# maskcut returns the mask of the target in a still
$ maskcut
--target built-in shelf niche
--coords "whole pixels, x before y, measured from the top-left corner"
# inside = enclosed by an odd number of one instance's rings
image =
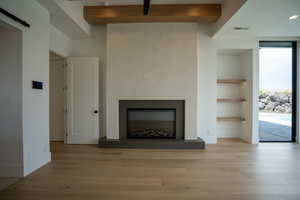
[[[243,54],[246,52],[243,50],[223,49],[223,50],[218,51],[218,59],[217,86],[217,100],[216,98],[217,106],[217,138],[241,138],[241,133],[247,123],[247,117],[243,115],[247,114],[248,105],[248,100],[246,96],[246,90],[248,89],[247,84],[248,73],[244,65],[245,60]]]
[[[231,90],[240,90],[243,88],[241,88],[242,84],[246,83],[246,80],[244,79],[218,79],[217,82],[219,84],[235,84],[238,86],[234,88],[232,87],[229,88]],[[241,92],[239,91],[237,96],[236,94],[235,97],[229,97],[217,98],[217,102],[220,103],[242,103],[246,101],[246,99],[242,97],[238,97],[241,95]],[[240,122],[245,121],[245,118],[241,116],[234,116],[228,115],[230,116],[219,116],[217,117],[217,121],[222,122]],[[229,94],[229,95],[233,92],[228,92]],[[228,88],[226,89],[228,90]]]

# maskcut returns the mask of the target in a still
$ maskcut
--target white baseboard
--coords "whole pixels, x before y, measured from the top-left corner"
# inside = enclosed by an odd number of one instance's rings
[[[24,169],[24,176],[27,176],[37,170],[50,162],[51,162],[51,152],[44,152],[44,155],[39,158],[41,158],[36,166],[33,167],[28,169]]]
[[[74,138],[70,138],[70,141],[69,139],[68,144],[98,144],[99,142],[99,138],[94,138],[90,139],[92,138],[77,137],[72,137]]]
[[[201,136],[200,138],[204,140],[206,144],[217,144],[217,140],[216,136]]]

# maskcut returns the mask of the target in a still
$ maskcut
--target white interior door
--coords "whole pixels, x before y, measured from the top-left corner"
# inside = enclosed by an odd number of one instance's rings
[[[98,112],[99,104],[98,100],[99,84],[98,78],[99,66],[99,62],[98,58],[67,58],[67,83],[68,87],[67,92],[67,105],[68,109],[67,120],[68,124],[67,137],[67,144],[94,144],[98,143],[99,133],[99,116]]]

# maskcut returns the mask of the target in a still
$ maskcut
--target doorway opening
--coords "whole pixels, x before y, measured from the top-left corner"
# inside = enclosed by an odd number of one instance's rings
[[[22,57],[23,53],[22,48],[23,43],[22,36],[23,35],[22,31],[0,20],[0,96],[0,191],[17,181],[24,174],[23,163],[23,123],[22,125],[23,118],[22,114],[23,106],[22,96],[23,84],[23,74]]]
[[[66,118],[66,107],[65,103],[66,101],[65,88],[66,90],[65,62],[66,62],[64,57],[60,56],[53,52],[50,52],[49,60],[50,72],[50,79],[49,83],[50,87],[50,142],[66,142],[66,122],[65,124]]]
[[[296,91],[297,87],[297,43],[292,41],[260,41],[259,58],[259,63],[260,79],[259,85],[260,89],[259,94],[259,138],[260,142],[295,142],[296,138],[296,115],[297,105],[296,101],[297,95]]]
[[[99,105],[98,100],[99,96],[98,65],[99,61],[98,58],[71,57],[65,58],[53,52],[50,52],[50,79],[49,83],[50,89],[50,143],[50,148],[54,151],[57,142],[63,142],[66,144],[97,144],[99,139],[99,120],[98,113]]]

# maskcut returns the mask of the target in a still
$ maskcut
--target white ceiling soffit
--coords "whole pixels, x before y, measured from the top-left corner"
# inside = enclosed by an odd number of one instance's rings
[[[67,0],[70,1],[79,1],[83,3],[81,4],[88,6],[107,5],[130,5],[143,4],[143,0]],[[224,1],[222,0],[151,0],[151,4],[202,4],[217,3],[221,3]]]
[[[68,36],[69,38],[74,39],[86,37],[90,36],[91,32],[90,31],[90,25],[84,20],[83,15],[83,7],[81,3],[82,2],[77,1],[57,0],[37,0],[40,4],[48,10],[50,14],[50,18],[51,24]]]
[[[214,35],[222,29],[222,28],[232,17],[245,3],[248,0],[224,0],[222,4],[222,11],[221,16],[217,22],[213,25],[212,30],[212,35]]]
[[[217,34],[216,36],[240,36],[263,37],[300,37],[300,4],[300,0],[248,0],[242,7],[223,27]],[[289,16],[290,17],[294,15],[299,15],[297,19],[293,20],[289,20]],[[234,30],[235,27],[239,27],[249,29],[247,30]]]

